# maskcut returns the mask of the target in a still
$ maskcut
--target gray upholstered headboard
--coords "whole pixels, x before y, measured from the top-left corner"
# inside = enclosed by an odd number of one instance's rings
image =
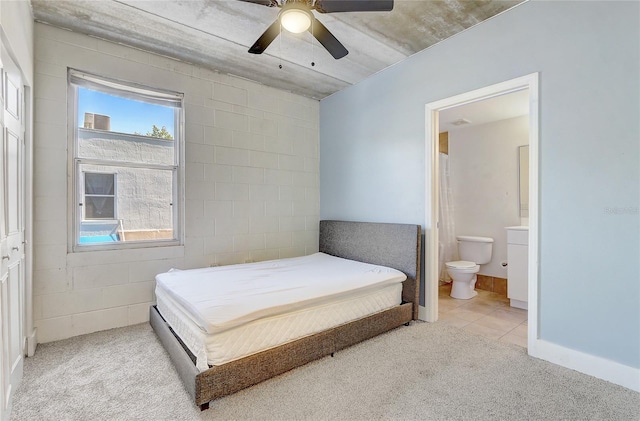
[[[420,267],[420,256],[421,230],[420,225],[358,222],[324,220],[320,222],[319,237],[319,251],[336,256],[359,261],[391,267],[401,271],[407,275],[407,279],[403,284],[403,301],[413,303],[413,319],[418,319]]]

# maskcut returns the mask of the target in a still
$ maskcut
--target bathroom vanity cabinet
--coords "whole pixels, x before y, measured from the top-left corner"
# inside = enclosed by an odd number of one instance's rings
[[[527,310],[528,292],[528,227],[524,226],[515,226],[513,227],[507,227],[507,258],[508,262],[507,269],[507,295],[510,300],[510,306]]]

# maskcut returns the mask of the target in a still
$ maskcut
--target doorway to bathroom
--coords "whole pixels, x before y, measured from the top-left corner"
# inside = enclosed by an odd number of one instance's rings
[[[530,345],[537,337],[537,263],[538,141],[538,74],[533,74],[438,101],[426,105],[426,197],[431,199],[425,210],[425,306],[421,308],[420,318],[427,321],[446,319],[452,324],[466,325],[468,330],[485,330],[486,335],[522,345]],[[484,265],[476,284],[477,297],[469,300],[457,300],[449,297],[450,284],[441,282],[448,277],[444,263],[457,258],[455,235],[481,235],[495,238],[493,257],[489,264]],[[525,257],[531,264],[525,264],[522,287],[528,296],[524,301],[507,298],[507,226],[529,226]],[[492,154],[503,155],[501,164],[505,174],[515,174],[508,187],[500,179],[501,171],[486,171],[483,175],[483,164],[476,164]],[[528,143],[529,180],[521,187],[516,179],[523,164],[519,159],[520,143]],[[493,198],[482,198],[470,182],[461,179],[461,173],[476,178],[494,179],[487,186],[487,194],[493,194]],[[500,149],[491,149],[490,143],[499,141],[486,134],[487,130],[496,125],[501,120],[504,142]],[[455,143],[450,144],[456,160],[449,162],[449,156],[440,153],[449,151],[445,133],[467,126],[478,126],[456,131]],[[458,228],[447,213],[447,206],[457,205]],[[513,127],[526,123],[524,138],[517,139]],[[510,216],[503,216],[488,223],[492,214],[508,212]],[[449,193],[458,188],[455,201]],[[528,313],[513,306],[521,308],[529,306]],[[485,220],[476,216],[480,213],[485,213]],[[517,109],[524,102],[525,111]],[[468,217],[458,218],[468,212]]]

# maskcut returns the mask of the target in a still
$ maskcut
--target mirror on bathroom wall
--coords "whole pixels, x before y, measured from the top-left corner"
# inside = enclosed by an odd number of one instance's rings
[[[519,146],[519,201],[520,217],[528,218],[529,214],[529,145]]]

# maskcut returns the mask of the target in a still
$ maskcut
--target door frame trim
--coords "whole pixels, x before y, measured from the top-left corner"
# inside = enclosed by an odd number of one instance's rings
[[[439,112],[443,110],[491,98],[497,96],[525,89],[529,89],[529,167],[530,171],[529,182],[529,197],[528,304],[528,354],[533,355],[538,339],[538,296],[539,284],[538,273],[539,251],[538,241],[539,209],[539,158],[539,74],[538,72],[425,104],[425,198],[431,202],[425,206],[425,305],[420,307],[419,319],[429,322],[438,321],[438,244],[439,164],[438,160],[439,152]]]

